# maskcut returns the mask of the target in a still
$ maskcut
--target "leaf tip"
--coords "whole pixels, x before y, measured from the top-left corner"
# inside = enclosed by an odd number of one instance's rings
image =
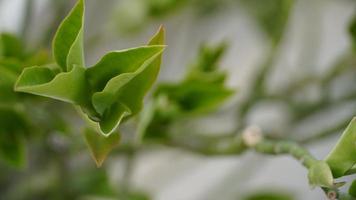
[[[84,132],[84,135],[86,143],[89,148],[91,156],[95,163],[98,168],[100,168],[110,152],[112,151],[112,149],[118,145],[120,141],[120,135],[118,134],[112,134],[108,137],[104,137],[100,134],[98,134],[95,130],[87,128]]]
[[[163,45],[165,42],[165,29],[163,25],[160,25],[159,29],[158,30],[150,40],[148,44],[151,45]]]

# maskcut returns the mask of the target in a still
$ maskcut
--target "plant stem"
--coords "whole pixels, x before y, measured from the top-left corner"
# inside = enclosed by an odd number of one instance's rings
[[[227,136],[229,137],[212,137],[196,136],[196,138],[189,138],[189,141],[195,141],[191,143],[186,141],[181,141],[173,139],[168,140],[163,143],[167,145],[180,148],[190,151],[199,153],[207,156],[212,155],[234,155],[243,153],[248,147],[243,143],[241,136],[233,137]]]
[[[303,147],[297,143],[292,141],[278,140],[263,139],[253,146],[248,146],[245,141],[243,137],[238,136],[233,139],[229,139],[225,138],[216,142],[215,144],[199,145],[194,146],[186,143],[170,142],[170,145],[186,150],[187,149],[205,155],[227,155],[240,154],[246,150],[254,150],[260,154],[275,155],[289,155],[301,162],[302,165],[308,169],[316,162],[318,161],[310,152]],[[339,192],[336,188],[322,188],[327,197],[331,200],[337,200],[330,197],[335,193],[336,197],[339,197],[339,200],[355,200],[350,195]]]
[[[255,146],[254,149],[258,152],[264,154],[270,154],[275,155],[286,154],[290,155],[301,162],[305,167],[309,169],[313,163],[317,161],[306,149],[294,142],[290,141],[276,141],[264,139]]]
[[[126,153],[126,157],[124,169],[124,173],[123,175],[121,187],[122,195],[123,198],[129,200],[130,193],[131,179],[132,174],[135,160],[135,154],[136,154],[135,150],[131,149],[133,150],[129,151]]]

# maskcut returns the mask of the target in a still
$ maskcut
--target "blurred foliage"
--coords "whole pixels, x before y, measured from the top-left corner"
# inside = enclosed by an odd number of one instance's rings
[[[22,69],[33,62],[46,62],[48,58],[46,53],[43,51],[31,53],[25,52],[23,42],[15,36],[7,33],[2,33],[0,36],[0,75],[0,136],[0,158],[7,162],[7,163],[17,167],[24,167],[26,162],[25,153],[25,137],[37,131],[33,123],[31,115],[26,108],[25,101],[33,101],[31,100],[41,101],[40,99],[36,99],[30,96],[17,93],[13,90],[15,82]],[[48,119],[49,122],[52,119]]]
[[[249,12],[256,20],[265,33],[268,35],[274,45],[278,43],[281,38],[287,24],[294,0],[264,0],[263,3],[259,0],[241,0],[242,4],[246,7]]]
[[[354,180],[351,185],[349,189],[349,194],[354,197],[356,198],[356,180]]]
[[[225,86],[225,81],[226,73],[219,70],[218,67],[218,62],[221,58],[226,47],[225,42],[214,46],[203,45],[200,49],[197,61],[193,63],[183,80],[177,83],[160,83],[154,93],[153,103],[150,104],[142,114],[149,121],[143,120],[146,127],[140,127],[140,131],[145,132],[146,133],[140,133],[148,136],[149,138],[164,137],[168,136],[169,127],[175,122],[188,117],[200,116],[215,110],[224,103],[227,99],[233,95],[234,91]]]
[[[356,51],[356,15],[354,15],[349,26],[349,32],[351,37],[351,41],[353,48],[354,51]]]
[[[295,199],[292,195],[282,192],[264,191],[266,192],[257,192],[249,196],[244,198],[243,200],[293,200]]]
[[[227,1],[225,0],[163,0],[123,0],[119,1],[113,14],[113,21],[115,29],[120,33],[130,33],[139,31],[148,24],[153,21],[168,17],[187,8],[192,7],[195,14],[199,16],[210,15],[220,8]]]

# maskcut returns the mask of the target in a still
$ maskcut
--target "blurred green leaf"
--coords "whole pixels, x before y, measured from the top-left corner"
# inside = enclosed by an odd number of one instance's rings
[[[356,180],[354,180],[349,188],[348,192],[349,192],[350,195],[356,198]]]
[[[28,123],[22,113],[15,110],[11,107],[0,107],[0,157],[9,164],[16,167],[23,167],[25,164],[25,135],[29,128]]]
[[[170,13],[173,13],[171,12],[178,9],[182,6],[188,1],[185,0],[145,0],[143,1],[147,4],[148,10],[148,15],[154,17],[161,17],[166,15]]]
[[[104,168],[100,169],[94,169],[86,167],[81,168],[83,169],[78,170],[78,172],[76,172],[76,176],[71,177],[70,183],[69,187],[79,195],[86,195],[86,196],[90,194],[90,196],[101,196],[105,197],[112,196],[116,195],[115,189],[111,187],[110,182],[108,175],[108,174]]]
[[[263,30],[269,36],[271,40],[274,45],[280,40],[282,36],[288,20],[292,7],[294,0],[266,0],[262,1],[258,0],[242,0],[243,5],[245,5],[250,14],[255,18]]]
[[[0,75],[1,73],[0,80],[0,104],[14,104],[17,98],[17,94],[13,91],[14,84],[17,78],[17,74],[7,69],[6,67],[0,66]]]
[[[15,58],[22,59],[24,55],[24,48],[21,40],[19,39],[15,36],[11,34],[7,33],[3,33],[1,34],[0,35],[0,50],[1,48],[0,55],[0,59],[1,57],[8,58]]]
[[[202,82],[184,82],[178,85],[174,84],[161,84],[157,91],[157,94],[164,95],[168,98],[168,103],[179,108],[179,114],[188,115],[193,115],[207,112],[213,110],[229,97],[233,94],[233,91],[222,86],[213,84],[209,84]]]
[[[25,146],[25,138],[23,134],[14,132],[13,133],[5,132],[0,131],[0,158],[10,165],[18,168],[22,168],[24,167],[26,163]]]
[[[249,197],[242,198],[245,200],[293,200],[294,198],[293,196],[287,193],[283,192],[266,191],[264,192],[257,192],[248,196]]]
[[[351,38],[351,40],[354,51],[356,51],[356,15],[354,15],[349,26],[349,31]]]
[[[25,117],[24,114],[14,109],[13,107],[9,106],[0,106],[0,131],[2,132],[11,133],[15,133],[19,132],[26,133],[29,126],[28,122]]]
[[[131,192],[128,194],[123,194],[119,195],[119,199],[135,200],[149,200],[152,198],[148,198],[150,197],[146,194],[141,192]]]
[[[352,119],[352,120],[348,126],[343,133],[341,137],[330,153],[328,155],[325,160],[329,165],[332,171],[334,177],[337,178],[343,176],[350,169],[356,164],[356,144],[355,146],[356,140],[356,117]]]
[[[234,93],[234,91],[225,87],[224,84],[226,74],[218,70],[218,63],[226,49],[226,43],[222,43],[211,47],[203,44],[200,49],[197,61],[191,66],[184,80],[178,83],[164,83],[160,85],[155,93],[156,98],[165,99],[162,105],[166,111],[176,115],[193,115],[207,112],[215,109],[223,102]]]
[[[169,132],[169,128],[174,122],[187,117],[195,117],[214,110],[220,106],[225,100],[233,95],[234,91],[226,87],[224,84],[226,73],[219,71],[218,66],[218,62],[221,58],[226,48],[226,43],[221,43],[215,46],[201,45],[197,61],[190,66],[190,69],[183,80],[177,83],[162,83],[159,85],[154,93],[154,99],[149,105],[151,106],[143,113],[147,116],[142,115],[139,124],[139,133],[140,137],[146,135],[151,138],[165,138]]]
[[[88,146],[91,152],[91,154],[98,167],[100,167],[106,158],[109,153],[110,153],[112,149],[118,145],[120,141],[120,136],[118,133],[112,134],[107,137],[104,136],[100,134],[96,131],[94,129],[86,128],[84,132],[85,139]]]
[[[202,45],[200,49],[197,61],[192,65],[190,70],[187,75],[186,80],[190,81],[199,80],[197,81],[202,81],[210,83],[218,83],[223,84],[225,80],[226,76],[226,72],[220,72],[218,68],[218,63],[222,57],[226,50],[227,45],[223,42],[215,46]]]
[[[308,174],[309,184],[313,187],[317,187],[315,186],[322,187],[327,187],[329,188],[333,186],[333,176],[330,168],[328,164],[324,161],[316,161],[309,169]]]

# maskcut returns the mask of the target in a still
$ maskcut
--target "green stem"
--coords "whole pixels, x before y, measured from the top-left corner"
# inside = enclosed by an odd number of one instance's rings
[[[192,143],[185,141],[181,141],[173,139],[165,141],[164,144],[175,147],[205,155],[209,156],[210,155],[234,155],[243,153],[247,148],[240,136],[235,137],[231,138],[230,136],[226,137],[200,137],[196,136],[199,138],[189,138],[189,141],[195,141]]]
[[[246,150],[252,149],[259,153],[263,154],[272,155],[289,155],[301,162],[302,165],[308,169],[316,162],[318,161],[310,152],[303,147],[297,143],[292,141],[286,141],[263,139],[254,146],[248,147],[245,143],[243,137],[236,137],[233,139],[224,138],[223,140],[218,140],[215,144],[197,145],[193,146],[185,143],[171,142],[170,145],[186,150],[187,149],[205,155],[227,155],[240,154]],[[337,189],[333,188],[322,188],[328,197],[334,194],[341,200],[354,200],[350,195],[341,193]]]
[[[135,154],[136,154],[135,150],[131,150],[126,153],[126,157],[124,169],[124,173],[123,175],[121,187],[122,187],[120,191],[122,191],[122,194],[119,196],[125,200],[129,200],[130,192],[131,183],[131,178],[133,171],[135,160]]]
[[[264,139],[255,146],[254,149],[258,152],[264,154],[271,154],[275,155],[286,154],[290,155],[301,162],[305,167],[309,169],[317,160],[304,148],[296,143],[291,141],[278,141],[268,140]]]

